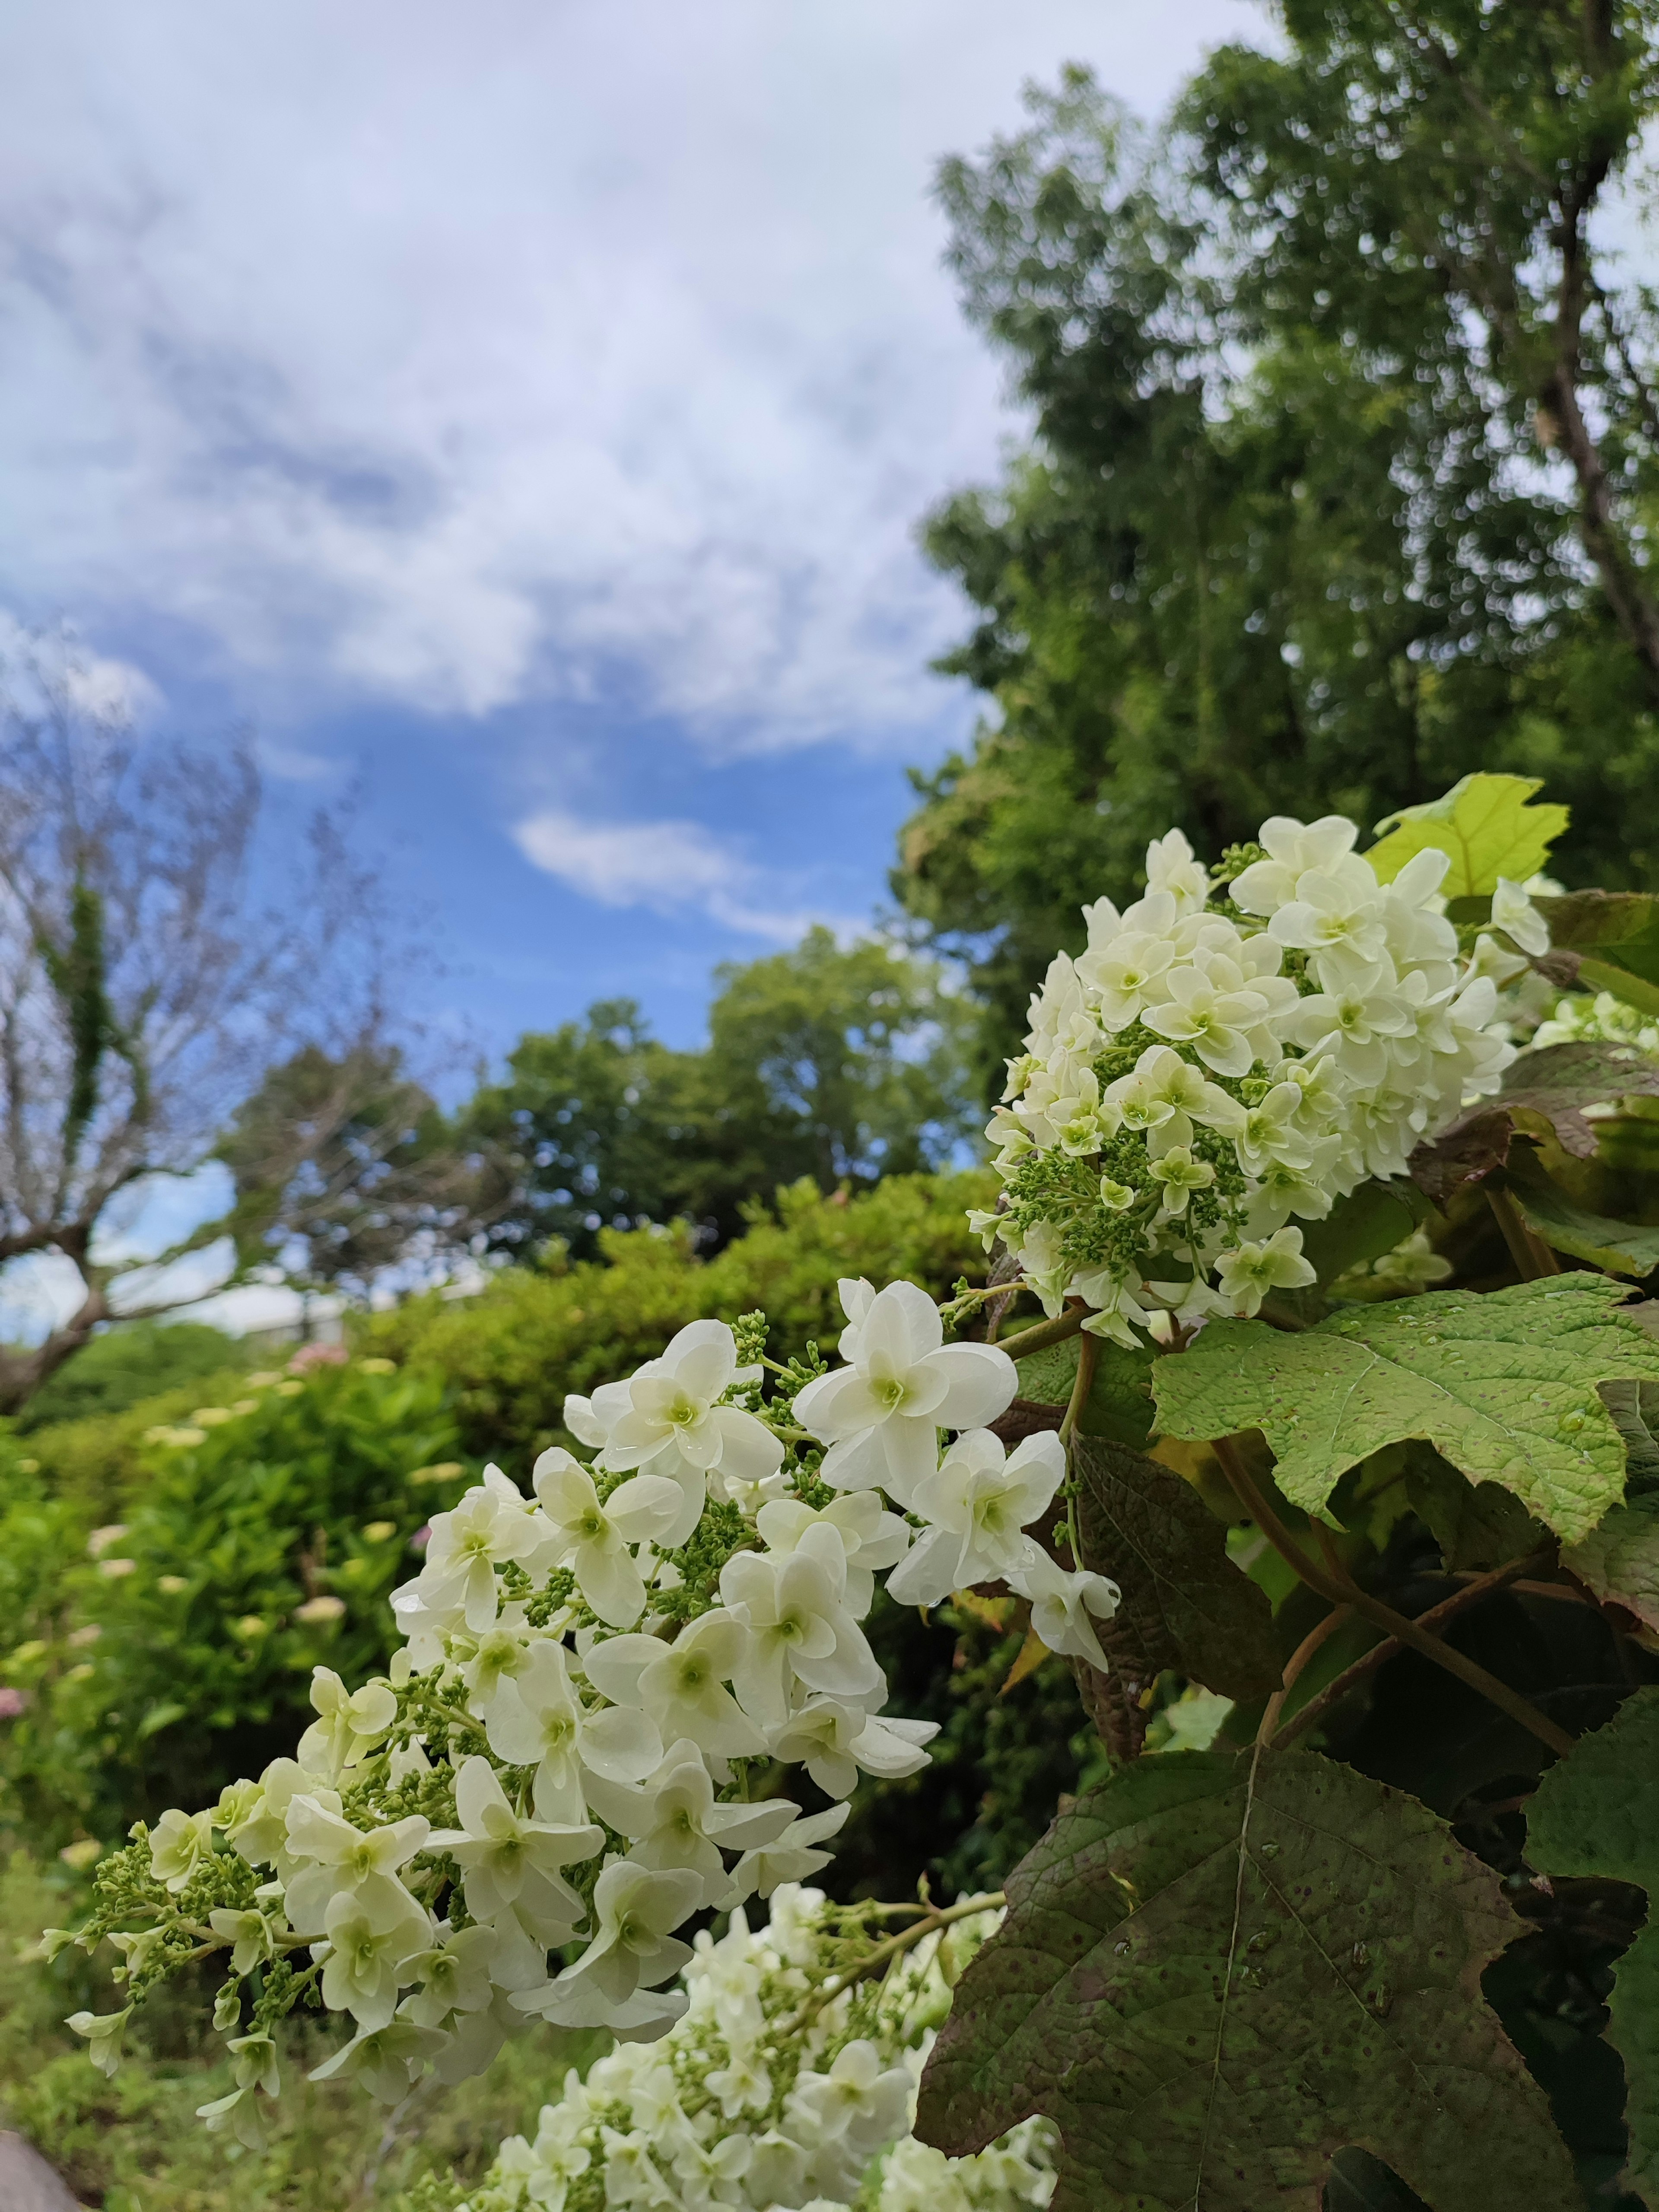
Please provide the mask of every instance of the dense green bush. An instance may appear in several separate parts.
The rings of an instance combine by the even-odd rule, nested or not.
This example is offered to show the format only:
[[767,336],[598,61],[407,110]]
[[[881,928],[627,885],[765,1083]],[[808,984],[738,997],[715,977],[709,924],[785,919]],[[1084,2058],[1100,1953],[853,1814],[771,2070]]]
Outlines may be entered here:
[[0,1576],[20,1628],[3,1672],[21,1710],[5,1722],[0,1765],[7,1821],[40,1838],[76,1824],[105,1841],[161,1802],[204,1803],[233,1776],[290,1747],[307,1715],[309,1675],[320,1662],[355,1678],[382,1663],[394,1644],[387,1593],[411,1571],[410,1539],[468,1478],[439,1378],[369,1361],[315,1369],[307,1379],[271,1380],[228,1407],[199,1409],[193,1425],[155,1426],[135,1449],[145,1480],[123,1520],[90,1528],[83,1501],[51,1494],[40,1468],[14,1467],[0,1531]]
[[747,1231],[710,1261],[699,1261],[685,1232],[653,1229],[603,1235],[604,1260],[554,1270],[507,1270],[474,1297],[453,1301],[434,1293],[369,1319],[362,1347],[441,1374],[453,1389],[465,1443],[476,1454],[495,1457],[522,1480],[534,1455],[555,1441],[571,1443],[562,1426],[562,1398],[627,1372],[659,1351],[678,1328],[703,1315],[728,1318],[763,1307],[771,1319],[773,1355],[787,1358],[812,1338],[830,1343],[844,1325],[835,1288],[839,1277],[909,1278],[943,1296],[960,1275],[981,1280],[985,1255],[966,1226],[966,1209],[987,1202],[991,1181],[983,1170],[889,1177],[867,1194],[826,1197],[808,1180],[778,1192],[775,1213],[755,1208]]
[[[27,1705],[0,1725],[0,1826],[57,1844],[83,1831],[107,1844],[162,1802],[204,1803],[233,1775],[290,1746],[305,1723],[309,1670],[319,1661],[355,1679],[381,1663],[391,1643],[386,1592],[414,1568],[409,1540],[462,1480],[409,1482],[411,1470],[495,1457],[520,1484],[559,1426],[563,1395],[629,1371],[693,1317],[766,1310],[780,1356],[839,1334],[838,1278],[908,1276],[942,1293],[985,1265],[964,1213],[987,1194],[981,1174],[896,1177],[845,1202],[798,1184],[714,1261],[698,1260],[688,1238],[656,1230],[606,1234],[605,1261],[551,1271],[508,1269],[470,1299],[422,1297],[363,1325],[363,1358],[297,1380],[223,1373],[211,1391],[185,1385],[121,1412],[51,1426],[0,1448],[0,1589],[10,1654],[0,1678]],[[1002,1696],[1020,1635],[944,1607],[931,1620],[884,1603],[870,1629],[903,1710],[941,1723],[935,1760],[921,1777],[863,1785],[836,1871],[848,1892],[905,1890],[925,1869],[951,1888],[998,1881],[1046,1825],[1059,1794],[1077,1786],[1080,1713],[1068,1670],[1052,1661]],[[300,1617],[319,1598],[337,1621]]]
[[118,1326],[94,1338],[35,1391],[13,1420],[15,1432],[23,1436],[48,1425],[120,1413],[164,1391],[191,1383],[197,1385],[251,1364],[245,1346],[220,1330],[201,1323],[146,1322]]

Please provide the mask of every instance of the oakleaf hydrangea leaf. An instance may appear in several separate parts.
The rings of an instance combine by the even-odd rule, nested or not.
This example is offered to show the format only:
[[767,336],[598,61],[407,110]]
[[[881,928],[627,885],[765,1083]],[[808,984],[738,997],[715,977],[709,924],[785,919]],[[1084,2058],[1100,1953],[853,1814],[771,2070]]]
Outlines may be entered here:
[[1364,854],[1381,882],[1390,883],[1417,854],[1430,848],[1449,854],[1452,864],[1440,888],[1448,899],[1492,895],[1500,878],[1522,884],[1541,869],[1553,842],[1566,829],[1570,813],[1563,805],[1531,803],[1542,780],[1477,771],[1464,777],[1438,799],[1401,810],[1376,824],[1379,842]]
[[1072,1445],[1084,1564],[1116,1582],[1122,1597],[1113,1620],[1115,1664],[1120,1666],[1126,1644],[1135,1652],[1134,1672],[1142,1688],[1171,1668],[1235,1700],[1243,1701],[1276,1689],[1282,1674],[1267,1595],[1226,1556],[1226,1532],[1190,1484],[1142,1454],[1111,1441],[1079,1436]]
[[1659,901],[1649,894],[1587,890],[1538,902],[1550,931],[1553,945],[1577,959],[1577,983],[1585,990],[1607,991],[1649,1014],[1659,1010]]
[[1585,1261],[1607,1272],[1640,1279],[1659,1267],[1659,1228],[1620,1222],[1587,1211],[1540,1173],[1521,1171],[1507,1178],[1513,1197],[1528,1226],[1553,1249]]
[[1528,1808],[1528,1859],[1539,1872],[1559,1876],[1593,1876],[1638,1883],[1649,1893],[1650,1918],[1615,1970],[1607,2035],[1625,2060],[1627,2081],[1628,2164],[1620,2182],[1650,2207],[1659,2207],[1659,1929],[1654,1908],[1659,1902],[1659,1686],[1636,1691],[1606,1726],[1583,1738],[1571,1754],[1545,1776]]
[[1006,1923],[968,1970],[924,2075],[915,2131],[953,2154],[977,2148],[1034,2111],[1060,2125],[1063,2150],[1054,2212],[1316,2212],[1333,2154],[1353,2145],[1385,2161],[1437,2212],[1491,2212],[1497,2205],[1565,2212],[1581,2201],[1545,2101],[1480,1996],[1480,1970],[1520,1929],[1495,1878],[1417,1801],[1316,1755],[1294,1751],[1277,1757],[1180,1752],[1136,1763],[1077,1801],[1009,1881]]
[[1449,1124],[1437,1137],[1416,1147],[1408,1164],[1412,1181],[1431,1199],[1442,1203],[1462,1184],[1480,1182],[1509,1162],[1516,1137],[1555,1142],[1574,1158],[1589,1158],[1598,1150],[1597,1129],[1583,1109],[1629,1097],[1659,1092],[1659,1065],[1648,1056],[1633,1054],[1625,1047],[1592,1041],[1565,1043],[1522,1054],[1506,1072],[1498,1098],[1477,1105]]
[[1590,1534],[1563,1553],[1563,1562],[1601,1601],[1619,1604],[1637,1617],[1649,1631],[1659,1632],[1659,1497],[1649,1493],[1613,1507]]
[[1659,1381],[1659,1346],[1620,1308],[1628,1288],[1603,1276],[1572,1273],[1489,1293],[1434,1292],[1383,1306],[1343,1311],[1301,1334],[1283,1334],[1260,1322],[1222,1319],[1206,1325],[1183,1355],[1160,1359],[1154,1376],[1162,1430],[1193,1440],[1258,1427],[1277,1459],[1276,1479],[1285,1497],[1310,1514],[1322,1512],[1340,1474],[1387,1443],[1424,1438],[1474,1480],[1498,1482],[1570,1543],[1585,1537],[1624,1492],[1625,1443],[1595,1386],[1616,1379]]

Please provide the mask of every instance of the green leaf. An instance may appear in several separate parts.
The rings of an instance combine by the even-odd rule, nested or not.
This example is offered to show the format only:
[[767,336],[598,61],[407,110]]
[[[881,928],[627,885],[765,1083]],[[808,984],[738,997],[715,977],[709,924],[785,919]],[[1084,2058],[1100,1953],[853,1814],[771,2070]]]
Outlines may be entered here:
[[1578,956],[1577,985],[1586,989],[1609,991],[1626,1003],[1649,1012],[1659,1012],[1659,899],[1645,894],[1588,890],[1536,902],[1550,929],[1553,947]]
[[1540,1171],[1516,1166],[1504,1179],[1527,1224],[1553,1249],[1582,1259],[1613,1273],[1641,1279],[1659,1267],[1659,1229],[1619,1222],[1586,1211]]
[[1410,1446],[1404,1481],[1411,1507],[1430,1528],[1449,1571],[1482,1571],[1537,1550],[1547,1533],[1510,1492],[1492,1482],[1473,1484],[1437,1453],[1420,1443]]
[[[1085,1433],[1108,1437],[1137,1449],[1144,1446],[1152,1429],[1153,1410],[1151,1381],[1154,1356],[1148,1348],[1130,1350],[1103,1339],[1097,1343],[1094,1382],[1079,1425]],[[1019,1361],[1020,1395],[1036,1403],[1063,1406],[1068,1402],[1075,1381],[1079,1354],[1079,1339],[1074,1335]]]
[[1609,1379],[1659,1380],[1659,1349],[1636,1321],[1617,1310],[1628,1289],[1604,1277],[1572,1273],[1486,1294],[1444,1291],[1339,1314],[1300,1334],[1280,1334],[1257,1322],[1223,1320],[1208,1323],[1184,1354],[1159,1360],[1154,1379],[1162,1430],[1189,1440],[1261,1428],[1277,1457],[1276,1480],[1287,1498],[1309,1513],[1322,1513],[1340,1473],[1387,1443],[1423,1437],[1474,1480],[1497,1481],[1571,1543],[1586,1535],[1624,1492],[1625,1444],[1595,1386]]
[[1417,1186],[1406,1181],[1366,1182],[1336,1203],[1327,1219],[1303,1224],[1303,1252],[1322,1284],[1333,1281],[1350,1268],[1367,1263],[1393,1250],[1429,1217],[1431,1210]]
[[1528,1863],[1546,1875],[1597,1877],[1638,1883],[1649,1893],[1650,1918],[1616,1969],[1607,2035],[1625,2060],[1627,2081],[1628,2163],[1620,2182],[1650,2207],[1659,2206],[1659,1929],[1652,1909],[1659,1892],[1659,1686],[1637,1690],[1607,1725],[1582,1738],[1571,1754],[1544,1777],[1528,1808]]
[[1401,810],[1376,824],[1378,841],[1364,855],[1382,883],[1390,883],[1417,854],[1430,848],[1449,854],[1452,862],[1441,888],[1448,899],[1492,895],[1500,877],[1522,884],[1542,868],[1553,842],[1566,829],[1570,813],[1563,805],[1530,803],[1542,780],[1479,772],[1467,775],[1437,800]]
[[1613,1508],[1594,1531],[1563,1553],[1563,1563],[1584,1582],[1599,1601],[1619,1604],[1638,1618],[1649,1631],[1659,1632],[1659,1496],[1643,1495]]
[[1334,2154],[1354,2145],[1384,2160],[1437,2212],[1565,2212],[1578,2203],[1569,2160],[1539,2092],[1480,1996],[1480,1970],[1519,1930],[1496,1880],[1416,1801],[1311,1753],[1273,1757],[1178,1752],[1135,1764],[1078,1800],[1009,1881],[1006,1924],[969,1966],[923,2076],[916,2133],[954,2155],[976,2150],[1034,2111],[1056,2121],[1064,2142],[1054,2212],[1264,2212],[1272,2205],[1315,2209]]
[[1117,1583],[1123,1597],[1112,1622],[1115,1668],[1122,1671],[1125,1644],[1134,1656],[1133,1673],[1143,1687],[1167,1668],[1241,1703],[1276,1689],[1282,1672],[1267,1597],[1227,1556],[1226,1531],[1186,1480],[1136,1451],[1108,1439],[1081,1436],[1074,1441],[1073,1462],[1079,1485],[1078,1508],[1084,1561]]

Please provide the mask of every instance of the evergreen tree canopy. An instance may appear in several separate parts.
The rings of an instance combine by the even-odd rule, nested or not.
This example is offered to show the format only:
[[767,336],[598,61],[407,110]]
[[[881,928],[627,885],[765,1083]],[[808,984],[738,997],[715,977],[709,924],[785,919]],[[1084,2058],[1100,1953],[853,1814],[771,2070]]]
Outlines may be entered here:
[[1016,389],[1036,410],[1037,440],[998,487],[956,496],[929,520],[926,547],[980,611],[972,635],[940,665],[970,678],[994,704],[970,751],[916,781],[923,802],[904,830],[896,893],[933,941],[970,954],[991,1051],[1005,1050],[1054,945],[1077,945],[1084,899],[1133,893],[1146,841],[1175,820],[1214,855],[1275,811],[1376,819],[1480,767],[1543,775],[1575,817],[1558,862],[1573,878],[1646,886],[1659,874],[1659,608],[1645,537],[1659,480],[1655,301],[1606,245],[1606,213],[1659,98],[1654,0],[1284,0],[1279,54],[1228,46],[1210,57],[1157,137],[1142,130],[1079,69],[1030,100],[1030,127],[939,175],[968,314],[1012,360]]

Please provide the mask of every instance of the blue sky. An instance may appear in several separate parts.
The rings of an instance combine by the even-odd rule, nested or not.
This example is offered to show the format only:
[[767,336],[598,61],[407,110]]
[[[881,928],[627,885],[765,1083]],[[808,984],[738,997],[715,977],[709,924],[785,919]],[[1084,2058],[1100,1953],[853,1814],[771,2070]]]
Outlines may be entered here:
[[400,905],[441,957],[417,978],[418,1011],[439,1030],[491,1052],[607,994],[635,995],[673,1042],[698,1035],[712,964],[787,943],[813,917],[854,927],[882,902],[908,763],[931,763],[970,725],[972,702],[926,668],[964,613],[913,550],[917,516],[952,487],[990,475],[1021,422],[1002,404],[1001,371],[958,318],[927,187],[934,161],[1017,124],[1020,82],[1080,58],[1139,109],[1156,111],[1208,44],[1263,33],[1250,0],[838,1],[833,9],[762,0],[361,0],[354,7],[27,0],[0,24],[0,611],[25,621],[68,615],[98,653],[137,672],[150,721],[212,738],[236,721],[256,726],[280,812],[363,785],[362,831]]

